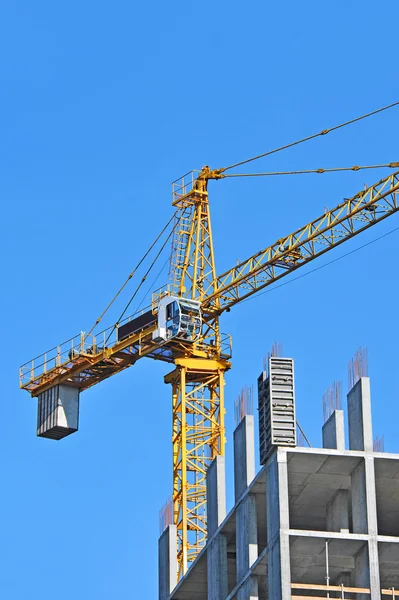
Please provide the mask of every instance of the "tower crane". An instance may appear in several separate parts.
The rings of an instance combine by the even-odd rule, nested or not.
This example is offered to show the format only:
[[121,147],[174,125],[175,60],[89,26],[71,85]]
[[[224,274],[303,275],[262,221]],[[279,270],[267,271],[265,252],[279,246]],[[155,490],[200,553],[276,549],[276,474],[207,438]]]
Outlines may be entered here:
[[[259,158],[323,135],[399,104],[396,103],[264,154],[222,169],[211,170],[207,165],[199,171],[192,171],[173,183],[173,225],[167,241],[172,241],[171,265],[172,283],[152,293],[151,307],[122,321],[100,333],[82,333],[20,367],[20,387],[39,399],[38,435],[59,439],[75,430],[59,420],[59,411],[69,412],[68,403],[70,398],[131,366],[145,356],[172,364],[173,368],[163,379],[172,387],[173,517],[176,525],[179,577],[183,576],[206,542],[206,471],[213,458],[225,453],[225,427],[224,380],[226,371],[231,367],[231,337],[220,330],[220,316],[235,305],[397,212],[399,208],[399,170],[354,195],[299,229],[285,236],[221,274],[216,271],[211,224],[208,185],[211,180],[220,180],[226,177],[276,175],[284,173],[228,174],[229,170]],[[399,168],[399,162],[375,166]],[[317,169],[309,173],[348,169]],[[375,168],[355,166],[349,169]]]

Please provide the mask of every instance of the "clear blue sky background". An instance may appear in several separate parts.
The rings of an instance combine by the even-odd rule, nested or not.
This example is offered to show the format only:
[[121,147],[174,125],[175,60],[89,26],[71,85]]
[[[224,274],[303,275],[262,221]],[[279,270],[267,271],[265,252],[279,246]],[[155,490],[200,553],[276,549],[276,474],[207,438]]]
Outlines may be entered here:
[[[81,395],[80,431],[59,443],[35,438],[36,402],[18,388],[18,365],[91,325],[171,213],[170,181],[203,164],[220,167],[312,133],[399,99],[395,26],[399,17],[397,1],[219,2],[59,2],[3,1],[0,11],[1,95],[0,188],[2,203],[1,261],[2,277],[1,311],[2,319],[0,435],[0,595],[8,600],[63,599],[157,598],[158,510],[171,491],[171,392],[163,383],[166,366],[143,360],[133,368]],[[346,393],[346,363],[360,345],[369,345],[375,434],[385,434],[385,450],[399,451],[397,432],[399,389],[395,364],[398,359],[397,274],[399,233],[395,233],[336,264],[238,307],[223,319],[223,328],[234,336],[234,367],[227,377],[228,463],[231,467],[234,400],[243,385],[254,383],[274,339],[284,343],[285,353],[296,360],[298,416],[313,444],[321,443],[322,393],[335,378],[343,380]],[[220,271],[267,245],[386,174],[382,171],[289,178],[214,182],[210,185],[217,264]],[[382,163],[398,160],[398,108],[340,132],[264,161],[255,169],[295,169]],[[393,217],[318,261],[319,265],[399,226],[399,217]],[[228,483],[231,500],[232,474],[229,470]]]

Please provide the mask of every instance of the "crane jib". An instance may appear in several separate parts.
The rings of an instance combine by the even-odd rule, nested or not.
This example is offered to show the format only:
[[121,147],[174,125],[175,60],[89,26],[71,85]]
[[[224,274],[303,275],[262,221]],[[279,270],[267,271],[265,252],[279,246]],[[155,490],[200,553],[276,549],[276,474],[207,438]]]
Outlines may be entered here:
[[398,171],[345,201],[320,217],[246,260],[218,277],[215,288],[205,299],[202,305],[205,315],[219,314],[300,267],[395,213],[399,210],[398,196],[399,188],[399,171]]

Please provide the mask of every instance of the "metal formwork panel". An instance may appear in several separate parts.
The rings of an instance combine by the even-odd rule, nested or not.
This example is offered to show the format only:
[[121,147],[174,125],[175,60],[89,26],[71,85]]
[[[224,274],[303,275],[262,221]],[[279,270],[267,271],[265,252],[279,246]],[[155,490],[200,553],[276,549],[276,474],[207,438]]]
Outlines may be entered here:
[[40,394],[38,398],[38,411],[37,436],[58,440],[78,430],[79,406],[79,390],[75,387],[64,385],[57,385]]
[[294,371],[294,360],[289,358],[269,357],[268,372],[263,371],[258,379],[259,432],[260,448],[260,463],[264,464],[272,448],[276,446],[296,446],[296,425],[295,402]]

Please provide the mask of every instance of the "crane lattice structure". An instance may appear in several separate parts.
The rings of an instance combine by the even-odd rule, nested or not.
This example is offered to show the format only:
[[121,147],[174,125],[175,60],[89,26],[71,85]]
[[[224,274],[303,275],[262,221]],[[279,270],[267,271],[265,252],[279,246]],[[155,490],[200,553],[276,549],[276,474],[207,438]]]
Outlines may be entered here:
[[[218,276],[216,272],[208,192],[209,180],[228,178],[227,169],[254,160],[250,159],[224,169],[212,170],[208,167],[187,174],[173,184],[174,225],[171,234],[171,284],[153,293],[151,307],[140,315],[122,321],[98,334],[81,334],[22,366],[20,372],[20,386],[34,396],[43,397],[58,385],[74,387],[81,392],[131,366],[145,356],[172,364],[174,368],[164,379],[172,387],[173,505],[174,522],[177,526],[179,578],[185,573],[206,542],[206,470],[215,456],[225,454],[224,400],[224,375],[231,366],[231,337],[220,332],[219,321],[222,313],[299,268],[397,212],[399,208],[399,171],[394,172],[315,219]],[[390,106],[300,141],[305,141],[399,104]],[[399,167],[398,162],[379,166]],[[354,170],[373,167],[350,167]],[[329,170],[317,169],[318,174]]]

